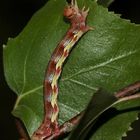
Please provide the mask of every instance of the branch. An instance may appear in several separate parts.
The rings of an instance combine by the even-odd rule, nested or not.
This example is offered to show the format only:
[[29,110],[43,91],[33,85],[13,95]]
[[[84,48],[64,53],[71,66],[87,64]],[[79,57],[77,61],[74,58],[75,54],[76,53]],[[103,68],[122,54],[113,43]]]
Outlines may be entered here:
[[140,89],[140,81],[138,81],[134,83],[118,91],[115,95],[118,99],[123,98],[121,97],[129,96],[133,94],[137,94],[135,93],[138,92]]
[[17,118],[15,120],[17,129],[19,133],[21,138],[18,140],[29,140],[29,137],[26,131],[26,129],[24,129],[24,127],[21,121]]

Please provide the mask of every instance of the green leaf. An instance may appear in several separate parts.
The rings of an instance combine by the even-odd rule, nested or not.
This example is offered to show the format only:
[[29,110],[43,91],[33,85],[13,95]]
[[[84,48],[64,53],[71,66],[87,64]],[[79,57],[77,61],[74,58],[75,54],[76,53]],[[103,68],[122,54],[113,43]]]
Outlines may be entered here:
[[[140,79],[140,65],[139,61],[140,57],[140,26],[133,24],[128,21],[122,19],[117,15],[110,13],[107,9],[97,5],[93,0],[77,0],[81,8],[84,5],[90,7],[90,11],[87,22],[89,26],[94,26],[95,30],[89,32],[85,35],[82,38],[76,45],[69,57],[64,67],[59,83],[59,103],[60,111],[59,122],[62,123],[72,117],[79,112],[84,109],[92,95],[93,91],[96,91],[98,87],[103,87],[112,93],[127,85]],[[46,66],[54,49],[62,38],[68,29],[69,24],[64,21],[62,13],[65,5],[65,1],[55,0],[50,0],[44,7],[35,14],[20,35],[13,39],[9,39],[8,43],[4,48],[4,68],[6,80],[11,88],[17,95],[17,100],[13,110],[13,114],[21,119],[24,123],[30,136],[38,127],[43,117],[43,82]],[[117,114],[104,124],[94,133],[93,138],[95,140],[107,139],[108,140],[120,140],[122,136],[129,128],[131,124],[137,117],[139,110],[134,109],[134,110],[128,112],[122,111],[131,107],[140,106],[139,100],[134,100],[136,101],[123,103],[115,107],[121,112]]]
[[117,100],[117,99],[112,93],[112,95],[107,93],[107,92],[102,89],[100,89],[92,98],[85,111],[84,114],[80,120],[79,124],[77,125],[75,129],[72,133],[69,139],[70,140],[85,140],[87,136],[88,133],[94,124],[95,125],[97,124],[95,123],[98,117],[108,109],[114,105]]

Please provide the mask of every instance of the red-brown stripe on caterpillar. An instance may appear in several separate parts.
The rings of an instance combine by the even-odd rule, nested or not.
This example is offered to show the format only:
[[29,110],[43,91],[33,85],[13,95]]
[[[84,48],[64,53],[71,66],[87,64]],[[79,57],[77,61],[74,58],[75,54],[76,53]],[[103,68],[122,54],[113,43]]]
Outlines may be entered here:
[[49,136],[53,134],[58,132],[60,129],[58,123],[58,117],[59,109],[57,101],[58,91],[58,80],[60,76],[62,69],[63,64],[66,58],[68,57],[71,50],[75,44],[81,37],[85,33],[90,30],[92,30],[92,28],[86,25],[86,18],[88,14],[89,9],[85,10],[85,7],[81,10],[78,8],[76,0],[71,0],[71,4],[68,5],[64,10],[64,16],[70,21],[71,25],[66,34],[62,40],[58,45],[54,51],[49,62],[46,72],[45,76],[44,85],[44,107],[45,111],[44,115],[44,119],[38,130],[35,131],[32,137],[32,140],[43,140],[47,138]]

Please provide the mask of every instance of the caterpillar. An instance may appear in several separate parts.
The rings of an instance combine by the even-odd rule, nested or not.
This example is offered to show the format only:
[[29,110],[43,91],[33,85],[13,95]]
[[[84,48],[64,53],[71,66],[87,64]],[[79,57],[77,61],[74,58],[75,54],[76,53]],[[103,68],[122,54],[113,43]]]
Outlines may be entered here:
[[64,10],[64,16],[68,19],[70,23],[70,27],[62,40],[55,49],[48,64],[45,76],[44,85],[44,106],[45,110],[44,119],[42,123],[39,128],[35,131],[32,137],[32,140],[43,140],[45,139],[53,133],[55,133],[59,132],[58,115],[59,111],[58,102],[57,104],[58,88],[58,80],[60,76],[62,69],[63,64],[66,59],[69,55],[71,50],[75,44],[81,37],[83,35],[90,30],[92,30],[92,28],[86,25],[86,18],[88,14],[89,10],[89,7],[86,11],[85,9],[85,5],[81,10],[78,8],[77,1],[75,0],[71,0],[71,3],[66,6]]

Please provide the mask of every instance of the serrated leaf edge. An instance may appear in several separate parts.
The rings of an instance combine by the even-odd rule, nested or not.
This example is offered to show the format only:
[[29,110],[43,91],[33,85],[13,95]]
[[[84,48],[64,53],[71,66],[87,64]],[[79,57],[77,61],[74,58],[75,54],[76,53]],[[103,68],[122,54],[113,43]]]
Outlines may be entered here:
[[[129,126],[127,130],[125,130],[127,131],[122,134],[122,138],[125,137],[129,136],[128,135],[128,131],[129,132],[134,130],[132,126],[133,123],[138,121],[139,120],[139,116],[137,116],[134,121],[133,120],[130,124],[129,122]],[[136,114],[139,115],[139,114],[140,113]],[[122,140],[121,138],[120,140]]]

